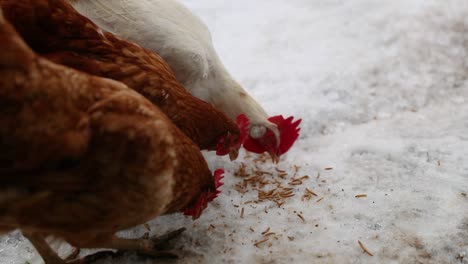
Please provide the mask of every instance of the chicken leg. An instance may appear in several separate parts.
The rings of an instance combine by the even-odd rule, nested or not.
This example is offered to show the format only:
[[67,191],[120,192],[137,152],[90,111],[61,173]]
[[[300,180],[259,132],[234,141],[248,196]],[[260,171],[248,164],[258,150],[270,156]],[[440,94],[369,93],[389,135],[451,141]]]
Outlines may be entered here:
[[66,262],[60,258],[57,254],[49,245],[45,240],[44,236],[40,234],[32,232],[30,232],[22,231],[23,235],[28,239],[35,248],[36,250],[41,256],[46,264],[65,264]]
[[99,239],[99,242],[95,242],[89,246],[100,248],[107,248],[116,249],[118,252],[110,251],[104,251],[89,255],[83,258],[70,260],[68,257],[65,261],[57,255],[57,254],[49,245],[42,234],[31,232],[23,232],[23,234],[33,245],[44,260],[46,264],[89,264],[103,258],[119,256],[128,251],[132,251],[144,256],[158,258],[177,258],[177,255],[164,249],[167,243],[178,236],[187,229],[181,228],[158,237],[156,236],[148,238],[141,238],[133,239],[121,238],[114,235],[109,237],[108,239]]

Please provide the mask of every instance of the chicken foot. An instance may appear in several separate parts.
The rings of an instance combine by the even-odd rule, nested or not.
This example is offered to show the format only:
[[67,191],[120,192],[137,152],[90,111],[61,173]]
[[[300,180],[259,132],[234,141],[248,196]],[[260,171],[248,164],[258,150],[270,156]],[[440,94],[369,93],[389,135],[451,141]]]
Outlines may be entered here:
[[118,257],[127,252],[135,252],[140,255],[147,257],[162,258],[177,258],[177,255],[170,251],[164,250],[169,241],[177,237],[187,229],[181,228],[159,236],[147,237],[147,234],[142,238],[133,239],[121,238],[113,236],[106,240],[101,240],[102,242],[93,243],[92,247],[99,248],[106,248],[115,249],[118,251],[104,251],[89,255],[83,258],[65,262],[68,264],[89,264],[101,259],[111,257]]
[[79,248],[74,248],[73,250],[65,259],[66,262],[69,261],[76,259],[81,252],[81,249]]
[[177,255],[164,249],[167,243],[178,236],[187,229],[181,228],[159,236],[148,237],[133,239],[129,239],[112,236],[107,240],[100,243],[93,243],[93,247],[100,248],[109,248],[118,250],[116,251],[104,251],[89,255],[83,258],[71,260],[71,258],[76,257],[76,251],[73,252],[72,255],[63,260],[49,245],[42,234],[30,232],[23,232],[23,235],[31,242],[46,264],[89,264],[101,259],[109,257],[118,257],[129,251],[134,251],[143,256],[165,258],[177,258]]

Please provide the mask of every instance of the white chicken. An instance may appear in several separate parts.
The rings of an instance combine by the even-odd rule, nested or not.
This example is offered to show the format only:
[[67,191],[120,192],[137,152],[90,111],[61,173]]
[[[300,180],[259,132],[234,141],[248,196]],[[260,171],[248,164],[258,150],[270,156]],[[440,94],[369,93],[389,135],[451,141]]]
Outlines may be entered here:
[[247,150],[257,153],[268,152],[275,161],[294,144],[299,135],[299,125],[301,120],[293,121],[292,117],[285,119],[281,116],[269,117],[264,109],[243,88],[227,71],[216,52],[213,46],[210,32],[205,24],[187,8],[175,0],[69,0],[76,9],[104,29],[126,39],[134,42],[159,54],[172,68],[177,78],[191,94],[212,104],[238,123],[247,133],[244,146]]

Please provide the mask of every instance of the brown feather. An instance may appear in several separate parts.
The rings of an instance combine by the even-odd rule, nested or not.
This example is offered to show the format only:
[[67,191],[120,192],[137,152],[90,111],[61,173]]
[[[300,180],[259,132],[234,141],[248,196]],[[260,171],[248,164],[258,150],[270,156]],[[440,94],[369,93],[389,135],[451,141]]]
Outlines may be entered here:
[[[15,31],[0,15],[0,39],[5,41],[0,42],[0,135],[0,165],[12,163],[0,173],[0,233],[15,228],[63,237],[68,241],[84,246],[97,237],[114,233],[119,230],[143,223],[161,214],[184,209],[204,191],[214,187],[213,179],[199,148],[172,123],[157,107],[122,83],[90,75],[56,64],[37,56],[28,48]],[[48,1],[34,1],[39,6]],[[16,51],[6,57],[3,52]]]
[[228,134],[239,135],[239,130],[236,124],[222,113],[209,104],[190,95],[177,80],[169,66],[158,55],[135,44],[116,37],[110,33],[104,32],[88,19],[82,16],[66,1],[60,0],[37,1],[33,0],[0,0],[6,16],[10,20],[30,46],[36,51],[44,55],[55,62],[92,74],[121,81],[147,98],[156,105],[188,136],[202,149],[214,149],[220,137]]

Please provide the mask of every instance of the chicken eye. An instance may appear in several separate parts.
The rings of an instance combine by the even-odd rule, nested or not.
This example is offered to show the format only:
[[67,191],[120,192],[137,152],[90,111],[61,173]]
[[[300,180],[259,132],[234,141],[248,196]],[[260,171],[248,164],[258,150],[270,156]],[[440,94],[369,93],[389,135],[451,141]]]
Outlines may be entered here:
[[250,129],[250,133],[249,133],[252,138],[257,139],[258,139],[264,136],[266,132],[266,128],[263,126],[252,126]]

